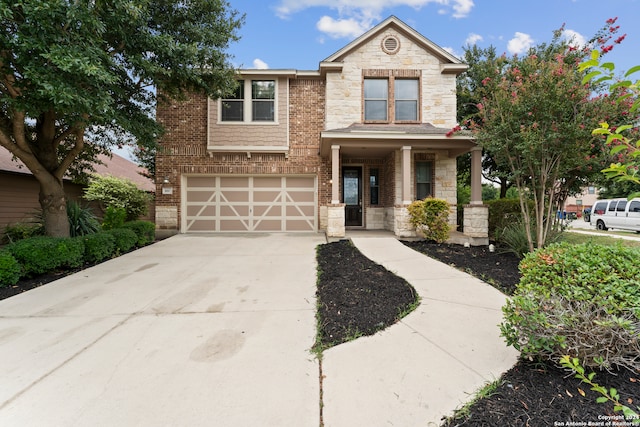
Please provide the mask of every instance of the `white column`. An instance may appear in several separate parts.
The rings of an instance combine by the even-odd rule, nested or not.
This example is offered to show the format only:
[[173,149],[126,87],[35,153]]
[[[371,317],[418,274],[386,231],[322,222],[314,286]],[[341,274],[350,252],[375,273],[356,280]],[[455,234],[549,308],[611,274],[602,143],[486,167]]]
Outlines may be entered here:
[[402,202],[404,205],[408,205],[412,203],[413,198],[411,194],[411,146],[403,146],[401,150],[402,150],[402,161],[401,165],[402,169]]
[[339,155],[340,145],[331,145],[332,155],[331,161],[332,167],[332,189],[331,204],[340,204],[339,191]]

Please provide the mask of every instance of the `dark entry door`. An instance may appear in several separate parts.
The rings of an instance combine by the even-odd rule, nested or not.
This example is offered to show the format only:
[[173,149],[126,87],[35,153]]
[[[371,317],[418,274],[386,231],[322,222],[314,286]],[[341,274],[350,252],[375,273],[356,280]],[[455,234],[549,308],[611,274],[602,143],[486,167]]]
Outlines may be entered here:
[[342,174],[343,178],[342,182],[343,186],[343,201],[345,204],[345,226],[362,226],[362,167],[343,167]]

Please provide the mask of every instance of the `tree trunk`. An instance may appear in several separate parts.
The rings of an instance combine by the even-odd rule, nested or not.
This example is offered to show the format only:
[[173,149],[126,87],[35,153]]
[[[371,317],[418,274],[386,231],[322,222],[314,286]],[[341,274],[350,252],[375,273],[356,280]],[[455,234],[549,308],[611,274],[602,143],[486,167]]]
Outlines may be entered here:
[[41,177],[44,181],[40,181],[40,188],[39,199],[43,214],[44,225],[46,234],[53,237],[70,237],[70,227],[66,209],[66,197],[62,182],[57,180],[52,176],[45,177]]

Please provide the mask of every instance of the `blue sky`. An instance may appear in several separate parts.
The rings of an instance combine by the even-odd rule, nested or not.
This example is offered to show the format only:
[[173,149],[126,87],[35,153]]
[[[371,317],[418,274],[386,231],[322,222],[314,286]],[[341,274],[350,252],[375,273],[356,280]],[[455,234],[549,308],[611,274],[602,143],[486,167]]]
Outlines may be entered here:
[[240,68],[285,68],[303,70],[317,70],[319,62],[340,49],[361,34],[393,14],[435,43],[458,56],[463,54],[463,46],[474,43],[481,47],[495,46],[499,53],[526,53],[528,46],[550,41],[554,30],[565,24],[565,28],[579,39],[589,39],[603,26],[608,18],[618,17],[619,35],[627,33],[627,38],[606,57],[615,62],[617,70],[625,70],[640,63],[640,0],[372,0],[229,0],[231,7],[246,15],[246,22],[239,32],[242,40],[230,46],[229,53],[234,55],[233,65]]

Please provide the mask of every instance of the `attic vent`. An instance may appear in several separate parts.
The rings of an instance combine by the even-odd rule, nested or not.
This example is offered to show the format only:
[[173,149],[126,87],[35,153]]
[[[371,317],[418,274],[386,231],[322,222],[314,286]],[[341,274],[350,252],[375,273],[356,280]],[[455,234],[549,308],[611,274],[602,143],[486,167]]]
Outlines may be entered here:
[[400,43],[398,39],[394,36],[388,36],[383,39],[382,44],[382,50],[388,54],[393,54],[397,53],[400,47]]

